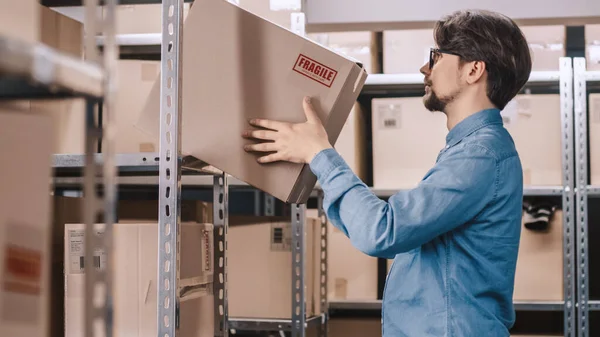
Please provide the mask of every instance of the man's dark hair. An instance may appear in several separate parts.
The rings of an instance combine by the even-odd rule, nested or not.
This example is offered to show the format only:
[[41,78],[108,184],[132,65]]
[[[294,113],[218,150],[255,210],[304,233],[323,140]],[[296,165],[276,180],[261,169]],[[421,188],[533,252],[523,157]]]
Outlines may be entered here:
[[461,10],[444,17],[435,24],[434,33],[434,39],[439,48],[459,54],[462,62],[484,61],[488,73],[487,88],[487,96],[496,107],[502,110],[510,100],[514,98],[528,81],[532,66],[532,62],[528,44],[521,30],[513,20],[501,14],[483,10]]

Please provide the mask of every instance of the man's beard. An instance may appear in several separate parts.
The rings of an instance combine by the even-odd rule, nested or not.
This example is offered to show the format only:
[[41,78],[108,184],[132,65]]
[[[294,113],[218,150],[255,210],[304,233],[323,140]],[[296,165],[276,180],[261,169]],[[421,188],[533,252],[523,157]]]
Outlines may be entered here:
[[437,95],[431,86],[429,86],[430,90],[428,96],[424,97],[423,101],[425,108],[432,112],[436,112],[437,111],[445,113],[446,108],[448,104],[454,101],[459,94],[461,90],[458,90],[450,95],[443,97],[438,97]]

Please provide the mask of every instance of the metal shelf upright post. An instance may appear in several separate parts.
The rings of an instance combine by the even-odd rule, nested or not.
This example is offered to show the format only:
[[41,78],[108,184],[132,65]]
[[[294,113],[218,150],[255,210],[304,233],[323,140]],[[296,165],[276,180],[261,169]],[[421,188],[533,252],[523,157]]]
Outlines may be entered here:
[[181,69],[183,33],[182,25],[183,9],[183,0],[162,0],[162,7],[161,81],[159,151],[159,185],[158,266],[157,307],[158,337],[178,337],[180,299],[177,292],[180,278],[180,218],[181,196],[181,117],[182,73]]
[[561,113],[561,129],[563,189],[562,197],[563,211],[563,270],[564,318],[564,336],[569,337],[576,337],[575,311],[577,300],[575,296],[575,269],[573,221],[574,217],[575,196],[574,188],[575,186],[573,165],[573,66],[572,59],[568,57],[560,57],[560,91]]
[[600,82],[600,72],[586,71],[586,59],[582,57],[575,57],[574,62],[574,86],[575,126],[576,180],[577,186],[576,190],[577,202],[576,216],[577,226],[576,230],[577,248],[577,272],[578,280],[577,284],[578,304],[578,337],[586,337],[590,335],[590,322],[589,310],[600,310],[599,302],[589,300],[589,277],[588,232],[588,197],[599,195],[598,189],[589,185],[588,172],[588,157],[590,153],[588,147],[588,118],[587,114],[588,82]]

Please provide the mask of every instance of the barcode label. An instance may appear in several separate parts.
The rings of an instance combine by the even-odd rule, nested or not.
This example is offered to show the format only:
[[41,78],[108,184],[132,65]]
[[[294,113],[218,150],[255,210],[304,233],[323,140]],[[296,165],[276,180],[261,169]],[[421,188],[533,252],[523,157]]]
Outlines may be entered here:
[[379,115],[379,129],[385,129],[383,130],[394,129],[401,129],[401,106],[398,104],[384,104],[378,107],[377,111]]
[[[85,271],[85,230],[69,230],[69,254],[70,258],[69,263],[69,274],[83,274]],[[104,250],[98,249],[94,251],[94,254],[92,264],[96,269],[104,269],[106,266],[106,254]]]
[[292,244],[291,243],[292,239],[291,224],[272,224],[271,231],[271,251],[291,251]]

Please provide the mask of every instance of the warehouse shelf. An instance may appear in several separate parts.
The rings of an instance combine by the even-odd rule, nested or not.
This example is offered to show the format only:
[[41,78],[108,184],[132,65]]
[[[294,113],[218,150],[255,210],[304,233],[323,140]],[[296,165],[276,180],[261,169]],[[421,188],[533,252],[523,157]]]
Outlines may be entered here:
[[76,96],[99,98],[103,96],[103,86],[104,74],[102,68],[95,64],[68,55],[55,50],[41,43],[30,43],[11,38],[0,36],[0,97],[4,99],[37,98]]
[[600,311],[600,301],[588,301],[588,306],[589,310],[594,311]]
[[[382,307],[382,300],[360,301],[338,300],[329,300],[329,307],[331,310],[346,311],[360,310],[361,311],[367,310],[368,311],[380,311]],[[565,303],[560,301],[516,301],[513,303],[516,311],[561,311],[564,309]]]
[[[159,168],[159,164],[160,160],[159,153],[133,153],[131,154],[116,154],[114,157],[115,164],[119,171],[124,172],[146,173],[150,172],[157,173]],[[56,154],[53,159],[53,166],[59,172],[77,172],[85,167],[85,155],[73,154]],[[181,165],[183,169],[197,173],[212,175],[221,175],[223,172],[206,163],[191,156],[183,156]],[[94,159],[97,164],[102,164],[103,154],[95,154]],[[212,181],[206,180],[206,186],[212,186]]]
[[585,77],[587,81],[591,82],[593,81],[595,82],[600,81],[600,71],[586,71],[585,73]]
[[[84,0],[40,0],[41,4],[48,7],[57,7],[78,6],[82,6]],[[159,0],[119,0],[119,5],[128,5],[149,4],[159,4],[163,1]],[[193,0],[183,0],[187,3],[189,2],[193,2]],[[107,1],[99,0],[101,4]]]
[[588,186],[588,188],[587,192],[588,196],[593,197],[600,197],[600,186]]
[[[229,318],[229,330],[246,331],[292,331],[292,320],[288,319],[267,319],[245,318]],[[306,319],[306,327],[309,328],[320,325],[323,320],[325,319],[323,315],[315,316]]]
[[[151,175],[149,176],[119,176],[117,179],[117,184],[120,185],[145,186],[157,186],[159,183],[157,175]],[[213,188],[213,177],[209,175],[182,175],[181,182],[182,186],[200,187]],[[81,186],[84,181],[82,177],[55,177],[52,182],[57,186],[65,187],[72,186]],[[240,188],[251,188],[251,186],[246,183],[232,177],[228,176],[229,187]]]
[[[561,196],[564,190],[561,186],[529,186],[524,188],[523,193],[524,196]],[[371,189],[379,197],[384,198],[388,198],[402,190],[396,189]]]

